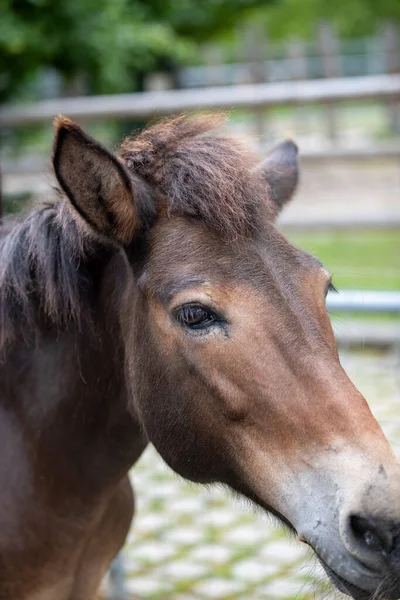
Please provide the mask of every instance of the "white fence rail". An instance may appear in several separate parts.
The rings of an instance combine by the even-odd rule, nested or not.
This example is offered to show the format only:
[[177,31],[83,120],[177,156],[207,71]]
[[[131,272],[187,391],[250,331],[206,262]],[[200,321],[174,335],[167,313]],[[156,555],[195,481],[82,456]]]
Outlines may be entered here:
[[358,291],[344,290],[339,293],[329,293],[326,302],[328,310],[336,311],[349,312],[389,313],[398,313],[400,317],[400,292],[376,291]]
[[400,75],[386,75],[272,83],[253,84],[185,90],[171,90],[159,92],[147,92],[131,94],[55,99],[24,106],[6,106],[0,109],[0,127],[5,128],[36,123],[45,123],[61,113],[75,119],[112,118],[148,118],[187,111],[219,109],[253,109],[272,108],[278,106],[303,106],[307,104],[330,104],[345,101],[368,100],[391,101],[400,102]]
[[385,320],[379,319],[367,320],[353,319],[349,322],[333,319],[332,324],[337,342],[339,346],[395,348],[400,348],[400,296],[400,292],[374,291],[359,291],[343,290],[339,294],[329,293],[327,299],[327,305],[328,311],[358,314],[367,313],[374,314],[390,314],[397,315],[399,319]]

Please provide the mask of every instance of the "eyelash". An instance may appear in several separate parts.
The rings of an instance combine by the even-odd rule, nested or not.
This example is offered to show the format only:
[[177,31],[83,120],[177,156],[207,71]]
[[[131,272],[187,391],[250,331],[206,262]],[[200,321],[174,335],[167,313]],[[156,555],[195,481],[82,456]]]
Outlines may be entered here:
[[199,304],[187,304],[178,308],[175,315],[176,320],[181,324],[192,330],[201,330],[209,328],[215,325],[224,323],[220,316],[211,309]]
[[329,291],[330,291],[334,293],[339,293],[339,291],[331,281],[328,286],[326,292],[326,296],[328,292]]

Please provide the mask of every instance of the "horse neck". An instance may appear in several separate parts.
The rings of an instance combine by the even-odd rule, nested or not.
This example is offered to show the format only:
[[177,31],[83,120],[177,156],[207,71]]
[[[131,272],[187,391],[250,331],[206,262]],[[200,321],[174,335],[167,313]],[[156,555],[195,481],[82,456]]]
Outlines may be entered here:
[[[128,401],[124,372],[124,350],[120,332],[118,312],[113,304],[112,293],[108,287],[109,281],[101,281],[91,311],[93,316],[91,321],[83,319],[80,326],[72,323],[62,332],[44,327],[36,333],[34,346],[15,341],[6,353],[6,360],[0,367],[0,407],[12,412],[26,443],[34,447],[38,464],[45,464],[55,478],[60,473],[58,485],[70,489],[81,488],[84,480],[89,493],[98,493],[120,479],[141,453],[145,445],[139,426],[127,410]],[[100,279],[109,277],[109,272]]]

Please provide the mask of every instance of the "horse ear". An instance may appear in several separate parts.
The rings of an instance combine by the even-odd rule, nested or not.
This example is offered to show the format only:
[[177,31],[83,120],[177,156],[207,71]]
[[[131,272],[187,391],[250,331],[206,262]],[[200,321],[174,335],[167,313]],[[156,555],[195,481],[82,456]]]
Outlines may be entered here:
[[97,142],[86,134],[77,124],[65,117],[61,116],[55,120],[56,133],[54,147],[53,165],[58,182],[74,207],[84,220],[97,232],[121,243],[129,242],[137,229],[144,225],[143,221],[151,210],[151,198],[146,185],[140,180],[129,173],[120,161]]
[[296,189],[298,181],[299,175],[297,156],[298,150],[297,146],[293,141],[288,139],[276,146],[269,154],[256,168],[257,171],[261,171],[268,185],[269,193],[271,199],[275,204],[279,212],[283,207],[292,197]]

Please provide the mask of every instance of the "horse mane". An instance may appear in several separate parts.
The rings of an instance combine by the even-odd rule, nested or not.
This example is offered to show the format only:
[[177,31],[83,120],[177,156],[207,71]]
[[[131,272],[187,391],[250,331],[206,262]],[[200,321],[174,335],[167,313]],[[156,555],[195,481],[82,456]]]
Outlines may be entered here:
[[184,115],[172,119],[164,120],[139,134],[126,139],[120,149],[120,157],[130,171],[141,177],[166,199],[169,216],[185,216],[202,221],[206,227],[224,238],[235,239],[251,235],[263,219],[259,216],[261,211],[273,213],[272,205],[268,201],[267,185],[262,175],[254,171],[257,161],[255,157],[244,144],[233,138],[210,135],[210,131],[222,125],[225,119],[223,115],[203,115],[190,118]]
[[80,268],[82,261],[88,254],[93,243],[87,244],[87,235],[77,222],[64,202],[58,202],[53,204],[49,203],[35,210],[25,219],[9,228],[7,220],[0,229],[0,349],[15,337],[16,331],[30,337],[37,326],[37,316],[40,311],[50,323],[55,323],[59,326],[65,326],[72,320],[80,323],[82,310],[83,296],[87,288],[87,281],[84,269]]

